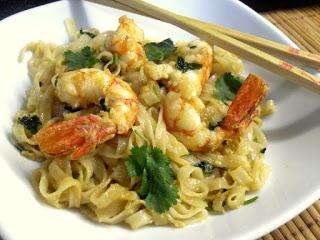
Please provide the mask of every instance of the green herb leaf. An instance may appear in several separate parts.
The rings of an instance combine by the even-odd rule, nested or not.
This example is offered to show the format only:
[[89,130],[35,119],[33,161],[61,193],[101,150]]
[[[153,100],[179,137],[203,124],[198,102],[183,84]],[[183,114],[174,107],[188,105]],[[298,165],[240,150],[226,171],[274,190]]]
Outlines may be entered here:
[[147,207],[154,210],[159,213],[163,213],[167,211],[173,205],[177,203],[177,189],[174,183],[174,175],[173,171],[170,166],[170,161],[162,151],[158,148],[154,148],[148,145],[144,145],[140,147],[133,147],[131,150],[131,154],[125,163],[128,174],[131,177],[137,176],[141,176],[142,179],[141,184],[137,192],[143,200],[145,199]]
[[159,62],[162,61],[168,57],[168,56],[176,51],[176,47],[174,47],[173,41],[169,38],[157,43],[153,42],[145,44],[144,46],[144,50],[149,61]]
[[101,108],[103,111],[110,112],[111,108],[110,110],[110,107],[105,104],[105,98],[101,98],[103,99],[100,99],[99,103],[100,103]]
[[95,64],[101,61],[94,56],[95,52],[95,50],[90,48],[91,47],[87,46],[83,48],[80,53],[75,53],[69,50],[63,53],[66,59],[66,60],[64,64],[67,66],[68,70],[73,70],[85,68],[89,68],[93,66]]
[[85,34],[89,36],[91,38],[97,37],[96,36],[96,34],[86,31],[84,31],[81,29],[80,28],[80,33],[81,35]]
[[212,174],[215,168],[215,166],[214,166],[210,163],[206,161],[201,161],[193,165],[196,167],[197,167],[201,168],[203,172],[205,175],[209,175]]
[[184,73],[188,71],[189,70],[193,70],[202,68],[202,64],[194,63],[189,63],[185,61],[183,57],[179,56],[178,55],[176,65],[177,69],[183,72]]
[[41,126],[42,124],[38,116],[34,115],[32,116],[23,116],[23,117],[18,119],[18,122],[23,125],[26,130],[27,130],[32,134],[36,134]]
[[254,202],[258,199],[258,196],[256,196],[252,198],[245,201],[244,200],[244,205],[246,205],[250,204]]
[[264,154],[266,152],[266,148],[264,148],[260,150],[260,153]]
[[232,73],[228,72],[220,76],[216,81],[215,85],[216,89],[215,94],[217,98],[223,101],[229,100],[230,101],[232,100],[241,86],[243,82],[244,81],[240,78],[231,74]]
[[197,47],[198,46],[193,45],[193,46],[188,47],[191,49],[193,49]]

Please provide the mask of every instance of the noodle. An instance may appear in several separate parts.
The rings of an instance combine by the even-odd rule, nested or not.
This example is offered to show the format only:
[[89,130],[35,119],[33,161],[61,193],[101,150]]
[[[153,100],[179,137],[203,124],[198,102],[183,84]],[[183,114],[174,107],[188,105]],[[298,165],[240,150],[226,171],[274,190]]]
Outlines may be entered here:
[[[232,141],[213,152],[196,153],[191,151],[169,130],[165,122],[163,100],[168,92],[152,79],[168,77],[157,68],[167,68],[150,62],[135,71],[129,70],[129,65],[117,62],[114,53],[109,49],[110,42],[115,32],[100,32],[95,29],[86,29],[95,36],[80,34],[73,21],[69,19],[65,23],[71,43],[60,46],[45,43],[41,41],[27,44],[20,53],[19,60],[22,61],[26,52],[31,52],[32,56],[28,62],[28,72],[33,85],[28,92],[25,106],[15,114],[12,132],[24,156],[34,160],[43,161],[42,166],[33,172],[32,177],[33,187],[47,204],[57,208],[79,208],[81,212],[95,221],[108,224],[127,223],[133,230],[150,224],[161,225],[169,224],[176,227],[180,227],[206,219],[209,210],[220,212],[241,207],[247,194],[261,189],[268,177],[271,168],[264,163],[264,155],[260,150],[266,148],[267,140],[261,129],[262,120],[260,117],[268,115],[275,111],[274,102],[270,100],[260,106],[258,110],[260,115],[255,118],[243,133],[236,135]],[[67,156],[50,156],[40,150],[32,135],[21,123],[21,117],[37,115],[44,128],[60,119],[71,119],[90,114],[99,114],[99,107],[90,105],[86,108],[66,110],[70,108],[56,96],[55,91],[58,75],[66,71],[64,54],[67,50],[78,52],[86,46],[95,49],[97,57],[101,60],[92,67],[103,70],[110,69],[113,74],[127,81],[138,96],[139,100],[137,118],[128,134],[118,135],[112,139],[101,144],[94,150],[74,162]],[[146,144],[160,149],[170,160],[175,176],[179,199],[167,212],[160,214],[147,207],[145,200],[141,199],[135,190],[142,180],[138,177],[129,177],[126,169],[125,162],[134,146],[142,146]],[[216,46],[214,51],[213,74],[205,84],[200,96],[205,108],[201,113],[201,118],[204,124],[209,124],[213,118],[221,121],[226,114],[230,103],[225,103],[213,96],[215,76],[228,72],[239,75],[243,68],[241,60],[236,56]],[[200,161],[205,161],[214,166],[209,175],[196,165]],[[185,54],[184,43],[178,42],[180,54]]]

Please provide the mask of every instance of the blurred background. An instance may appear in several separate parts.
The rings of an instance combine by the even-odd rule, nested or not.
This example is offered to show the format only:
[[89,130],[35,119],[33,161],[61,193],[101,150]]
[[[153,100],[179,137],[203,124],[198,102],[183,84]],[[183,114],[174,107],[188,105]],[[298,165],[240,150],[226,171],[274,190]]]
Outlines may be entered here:
[[[255,10],[259,12],[267,11],[276,9],[285,8],[301,7],[313,4],[320,4],[320,0],[240,0]],[[0,0],[0,20],[15,13],[34,7],[48,3],[56,1],[57,0]],[[224,1],[220,0],[218,1]]]

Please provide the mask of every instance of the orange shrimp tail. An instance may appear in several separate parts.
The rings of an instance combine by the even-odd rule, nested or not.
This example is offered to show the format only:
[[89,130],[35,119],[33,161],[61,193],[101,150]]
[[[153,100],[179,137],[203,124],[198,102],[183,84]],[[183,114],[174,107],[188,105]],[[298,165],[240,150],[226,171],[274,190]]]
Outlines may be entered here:
[[222,128],[228,132],[232,135],[236,131],[244,129],[251,123],[252,119],[256,116],[257,112],[257,107],[261,102],[264,98],[269,88],[264,81],[264,80],[257,76],[252,74],[250,74],[243,83],[234,98],[223,121]]
[[34,136],[34,140],[38,143],[40,150],[49,155],[56,156],[62,156],[71,153],[70,157],[73,160],[77,159],[87,153],[97,145],[102,143],[114,137],[116,132],[116,127],[111,123],[102,123],[102,119],[98,116],[92,114],[85,116],[81,116],[74,119],[56,122],[42,129]]

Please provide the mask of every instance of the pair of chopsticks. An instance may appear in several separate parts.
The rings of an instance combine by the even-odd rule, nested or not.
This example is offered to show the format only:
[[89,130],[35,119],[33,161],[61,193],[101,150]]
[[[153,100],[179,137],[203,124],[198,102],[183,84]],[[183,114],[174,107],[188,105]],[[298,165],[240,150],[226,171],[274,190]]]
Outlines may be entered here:
[[[217,45],[237,55],[241,58],[245,59],[258,65],[291,81],[316,93],[320,94],[320,79],[313,75],[301,69],[271,55],[257,48],[260,48],[287,58],[316,69],[320,69],[320,56],[305,51],[290,47],[268,40],[226,28],[210,23],[205,22],[184,16],[176,14],[140,0],[112,0],[134,11],[159,20],[173,24],[195,35],[213,45]],[[101,0],[99,1],[95,1],[103,4],[109,2],[105,0]]]

